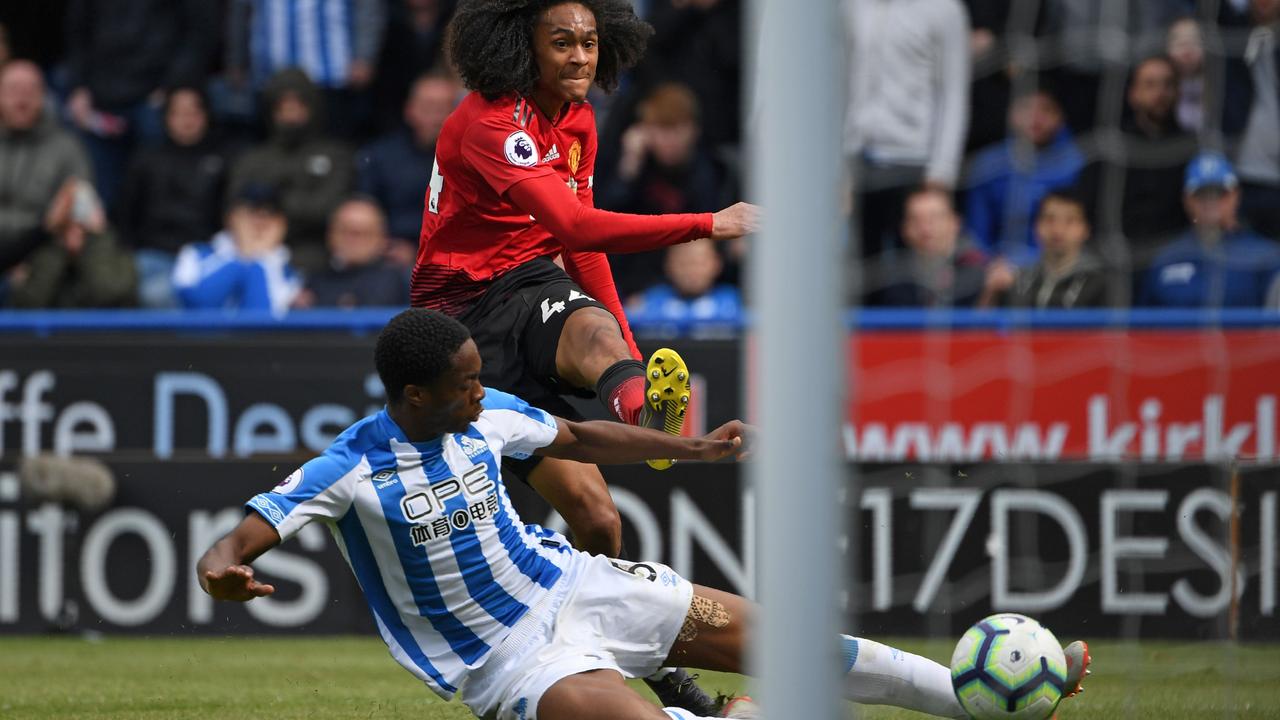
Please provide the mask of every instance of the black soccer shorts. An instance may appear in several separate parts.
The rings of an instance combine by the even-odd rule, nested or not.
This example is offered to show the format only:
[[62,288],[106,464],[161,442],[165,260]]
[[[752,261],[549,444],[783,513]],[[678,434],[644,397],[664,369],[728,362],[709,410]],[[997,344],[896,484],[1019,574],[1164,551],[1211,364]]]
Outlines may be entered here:
[[[558,416],[578,421],[582,416],[562,396],[594,397],[594,390],[571,387],[557,375],[556,354],[561,331],[570,314],[585,307],[596,307],[607,310],[603,304],[586,295],[567,273],[548,259],[541,258],[523,264],[504,274],[489,287],[479,301],[457,318],[470,330],[482,359],[481,382],[486,386],[516,395],[530,404]],[[542,458],[534,455],[525,460],[503,458],[503,468],[527,483],[528,475]]]

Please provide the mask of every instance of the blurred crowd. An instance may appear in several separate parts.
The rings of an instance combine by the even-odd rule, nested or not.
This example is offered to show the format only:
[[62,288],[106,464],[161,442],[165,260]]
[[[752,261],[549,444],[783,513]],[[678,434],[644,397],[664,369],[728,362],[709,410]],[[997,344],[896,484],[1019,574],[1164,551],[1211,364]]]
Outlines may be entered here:
[[[831,261],[848,258],[852,304],[910,307],[1280,307],[1280,0],[841,0],[848,41],[846,83],[831,94],[846,103],[843,148],[849,172],[849,244],[833,238]],[[0,6],[0,306],[23,308],[143,307],[248,308],[283,313],[291,308],[405,305],[437,134],[464,91],[443,58],[442,37],[455,0],[20,0]],[[740,100],[742,2],[735,0],[635,0],[636,11],[656,28],[646,57],[613,95],[592,96],[601,125],[595,201],[605,209],[638,213],[717,211],[742,195]],[[632,315],[657,331],[733,332],[742,311],[741,266],[745,245],[702,242],[612,259],[617,286]],[[801,108],[814,99],[777,98]]]

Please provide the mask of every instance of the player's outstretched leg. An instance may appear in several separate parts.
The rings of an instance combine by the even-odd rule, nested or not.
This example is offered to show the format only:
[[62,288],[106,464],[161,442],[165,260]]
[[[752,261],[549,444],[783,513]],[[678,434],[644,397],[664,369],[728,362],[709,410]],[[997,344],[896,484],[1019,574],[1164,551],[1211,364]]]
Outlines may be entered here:
[[[874,642],[848,636],[840,636],[843,651],[844,697],[855,702],[871,704],[886,704],[946,718],[967,718],[955,697],[948,668],[931,660]],[[725,672],[742,672],[748,629],[756,612],[755,606],[739,596],[695,584],[694,594],[686,620],[667,658],[668,663]]]
[[844,666],[844,692],[846,699],[865,704],[893,705],[941,717],[954,718],[968,718],[967,714],[960,705],[953,690],[950,671],[947,667],[923,657],[865,639],[842,635],[841,643]]

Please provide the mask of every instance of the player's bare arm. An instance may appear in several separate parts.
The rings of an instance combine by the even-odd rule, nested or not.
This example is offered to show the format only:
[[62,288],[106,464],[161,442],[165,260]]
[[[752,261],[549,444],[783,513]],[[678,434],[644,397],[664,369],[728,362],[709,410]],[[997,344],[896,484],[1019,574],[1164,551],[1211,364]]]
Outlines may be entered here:
[[242,602],[274,593],[274,586],[258,582],[254,576],[254,569],[248,564],[262,554],[280,543],[280,538],[276,530],[257,514],[248,514],[237,527],[210,547],[197,563],[196,571],[201,587],[215,599]]
[[620,464],[644,461],[653,457],[669,457],[675,459],[711,462],[732,456],[744,457],[750,446],[751,427],[738,420],[730,421],[704,436],[696,438],[675,436],[651,429],[604,421],[574,422],[556,417],[558,425],[557,437],[553,443],[537,452],[542,455],[597,464]]

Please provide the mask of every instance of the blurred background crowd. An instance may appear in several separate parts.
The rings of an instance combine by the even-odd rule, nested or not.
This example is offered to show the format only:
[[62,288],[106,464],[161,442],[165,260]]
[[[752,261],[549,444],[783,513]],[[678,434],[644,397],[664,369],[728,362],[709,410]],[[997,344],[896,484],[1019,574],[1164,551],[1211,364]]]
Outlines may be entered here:
[[[915,307],[1280,307],[1280,0],[844,0],[847,82],[826,98],[759,98],[805,110],[846,102],[842,153],[848,159],[850,239],[832,238],[830,258],[802,258],[804,262],[847,262],[851,305]],[[443,60],[442,37],[454,0],[11,0],[0,6],[0,306],[12,308],[171,307],[268,309],[405,305],[436,137],[464,91]],[[595,201],[604,209],[640,213],[715,211],[743,195],[742,4],[735,0],[635,0],[636,11],[657,29],[644,60],[612,96],[593,97],[601,127]],[[703,240],[656,253],[613,257],[618,290],[634,316],[659,329],[738,327],[743,244],[715,245]]]

